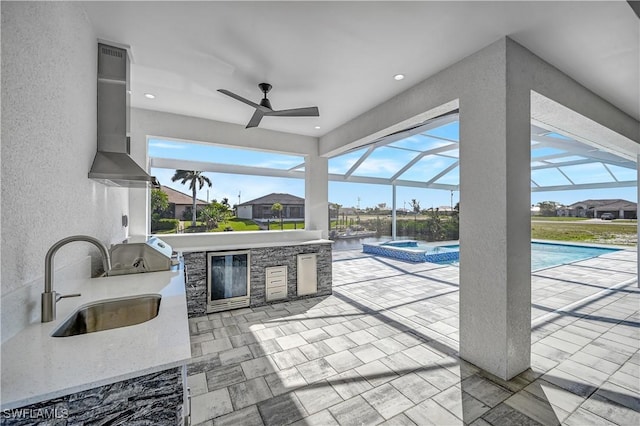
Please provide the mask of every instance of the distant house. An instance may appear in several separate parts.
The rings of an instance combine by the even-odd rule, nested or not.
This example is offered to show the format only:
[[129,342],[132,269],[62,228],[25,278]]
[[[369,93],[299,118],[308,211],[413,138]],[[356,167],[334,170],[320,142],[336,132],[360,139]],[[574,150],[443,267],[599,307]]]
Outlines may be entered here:
[[440,214],[451,215],[455,212],[455,208],[450,207],[452,206],[443,205],[445,206],[440,206],[436,208]]
[[356,209],[352,207],[341,207],[338,209],[335,208],[335,204],[333,203],[329,203],[329,214],[331,219],[333,219],[337,218],[338,213],[339,214],[341,218],[347,216],[355,216],[356,214]]
[[339,213],[340,215],[353,216],[357,215],[357,209],[353,207],[343,207],[339,209]]
[[[190,210],[192,208],[193,202],[192,196],[186,194],[166,186],[161,186],[161,190],[168,195],[168,201],[169,205],[168,210],[170,213],[172,218],[183,220],[185,212]],[[196,210],[198,211],[203,207],[207,205],[207,202],[202,200],[196,199]]]
[[622,219],[622,218],[631,219],[637,218],[637,203],[621,199],[606,199],[594,200],[591,199],[577,202],[558,210],[558,216],[588,217],[599,218],[604,213],[609,213],[613,214],[615,218]]
[[237,206],[237,217],[244,219],[262,220],[280,218],[279,214],[272,210],[272,206],[276,203],[280,203],[283,207],[282,214],[282,218],[286,220],[304,220],[304,206],[305,202],[304,198],[298,197],[290,194],[282,193],[271,193],[271,194],[252,200],[242,203]]

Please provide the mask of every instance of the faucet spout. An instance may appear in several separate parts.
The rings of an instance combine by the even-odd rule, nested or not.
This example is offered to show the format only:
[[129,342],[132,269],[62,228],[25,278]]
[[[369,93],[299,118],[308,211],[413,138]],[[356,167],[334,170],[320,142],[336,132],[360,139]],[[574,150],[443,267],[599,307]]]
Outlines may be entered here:
[[89,242],[97,247],[101,254],[104,269],[107,274],[111,267],[111,259],[107,247],[99,240],[93,237],[84,235],[76,235],[64,238],[53,244],[48,251],[45,257],[45,267],[44,290],[42,294],[42,307],[41,311],[42,317],[42,322],[49,322],[55,320],[55,305],[57,301],[66,296],[57,297],[58,295],[53,290],[53,260],[55,255],[60,248],[69,243],[79,241]]

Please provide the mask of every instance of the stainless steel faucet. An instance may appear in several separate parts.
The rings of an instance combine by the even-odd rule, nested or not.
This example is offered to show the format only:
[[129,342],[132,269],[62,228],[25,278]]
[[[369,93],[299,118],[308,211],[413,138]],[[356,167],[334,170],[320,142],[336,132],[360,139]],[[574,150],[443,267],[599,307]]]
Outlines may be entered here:
[[49,322],[55,320],[56,314],[56,302],[63,298],[80,296],[80,294],[61,295],[53,291],[53,260],[56,253],[61,247],[71,242],[82,241],[94,244],[99,250],[101,254],[104,269],[106,274],[111,268],[111,262],[109,253],[107,247],[100,241],[94,237],[82,235],[77,235],[64,238],[52,245],[48,251],[45,258],[45,267],[44,290],[41,296],[41,322]]

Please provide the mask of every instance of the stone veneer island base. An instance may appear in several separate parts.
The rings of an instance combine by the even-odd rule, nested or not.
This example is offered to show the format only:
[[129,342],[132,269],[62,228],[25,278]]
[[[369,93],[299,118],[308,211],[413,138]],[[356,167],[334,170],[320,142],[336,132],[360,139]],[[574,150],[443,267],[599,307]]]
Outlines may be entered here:
[[[332,294],[332,254],[331,241],[307,244],[296,244],[254,248],[246,247],[250,254],[250,307],[262,306],[268,303],[277,303],[305,298],[328,295]],[[186,278],[185,276],[188,314],[190,318],[202,316],[207,314],[207,253],[215,250],[189,252],[185,250],[183,254],[186,268]],[[298,297],[297,286],[297,254],[317,253],[317,293]],[[265,295],[266,281],[265,268],[275,266],[287,266],[287,281],[288,295],[286,299],[282,299],[271,302],[267,302]]]
[[182,366],[166,370],[67,395],[16,409],[3,410],[1,425],[61,425],[102,424],[135,425],[160,424],[173,425],[182,424],[184,390],[183,385]]

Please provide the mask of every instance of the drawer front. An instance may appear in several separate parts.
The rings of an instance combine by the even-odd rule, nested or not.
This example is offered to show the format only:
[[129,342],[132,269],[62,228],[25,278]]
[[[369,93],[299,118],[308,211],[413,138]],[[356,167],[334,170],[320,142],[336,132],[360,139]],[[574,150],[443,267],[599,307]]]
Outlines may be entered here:
[[266,282],[266,286],[267,288],[284,286],[286,287],[287,282],[286,277],[282,276],[278,277],[271,277],[267,278]]
[[274,267],[269,267],[265,268],[265,282],[266,286],[265,293],[266,300],[270,301],[283,299],[287,299],[288,294],[287,285],[287,266],[276,266]]
[[286,277],[286,270],[287,270],[286,266],[279,266],[277,267],[269,267],[265,268],[266,279],[269,280],[270,278],[281,277]]
[[282,299],[286,299],[287,297],[287,287],[285,286],[281,286],[283,287],[267,288],[266,293],[266,300],[269,301]]

